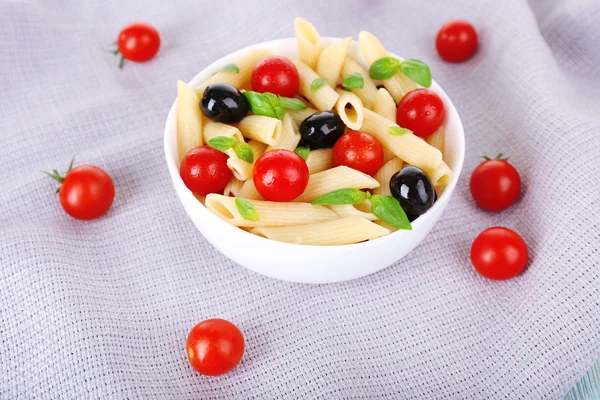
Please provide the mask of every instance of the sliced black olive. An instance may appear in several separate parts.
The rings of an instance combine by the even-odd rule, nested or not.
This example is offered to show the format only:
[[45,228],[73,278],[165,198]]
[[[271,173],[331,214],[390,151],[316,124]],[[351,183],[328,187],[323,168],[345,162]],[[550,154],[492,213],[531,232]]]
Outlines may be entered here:
[[431,208],[434,203],[436,195],[434,188],[428,176],[420,169],[414,166],[407,166],[392,176],[390,180],[390,189],[393,197],[397,199],[411,222]]
[[249,104],[247,100],[238,89],[230,85],[222,83],[218,83],[207,86],[200,102],[200,106],[204,115],[214,121],[228,124],[232,123],[236,123],[242,120],[249,112]]
[[336,114],[326,111],[322,112],[316,113],[306,118],[301,124],[299,129],[301,134],[303,143],[312,149],[327,148],[333,147],[336,141],[344,134],[345,126],[340,117]]

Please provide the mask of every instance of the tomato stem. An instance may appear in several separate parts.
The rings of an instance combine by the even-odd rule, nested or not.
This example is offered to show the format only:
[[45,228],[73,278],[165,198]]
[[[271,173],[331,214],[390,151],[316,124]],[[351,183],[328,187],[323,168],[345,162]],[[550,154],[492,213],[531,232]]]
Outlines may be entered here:
[[119,68],[122,69],[124,65],[125,59],[121,54],[121,56],[119,64]]
[[[64,178],[59,172],[55,169],[52,170],[52,174],[46,171],[40,171],[43,173],[47,175],[58,182],[58,183],[62,185],[66,176],[72,169],[74,164],[75,156],[73,156],[70,163]],[[59,186],[59,187],[56,191],[57,194],[60,190],[61,186]]]
[[[511,157],[504,157],[503,153],[499,153],[494,159],[496,160],[507,161]],[[493,159],[487,156],[481,156],[487,161],[489,161]]]

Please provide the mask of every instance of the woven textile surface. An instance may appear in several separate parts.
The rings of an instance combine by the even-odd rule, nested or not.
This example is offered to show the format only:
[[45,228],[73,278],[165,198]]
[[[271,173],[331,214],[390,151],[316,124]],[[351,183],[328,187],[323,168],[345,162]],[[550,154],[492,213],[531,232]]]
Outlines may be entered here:
[[[193,1],[189,0],[0,1],[0,282],[0,399],[143,399],[561,399],[600,355],[600,29],[600,4],[597,0],[409,1]],[[270,280],[235,265],[208,244],[189,220],[172,189],[162,150],[163,123],[176,95],[176,79],[189,80],[209,63],[232,51],[258,42],[293,36],[293,17],[309,18],[324,36],[347,37],[366,29],[377,35],[392,52],[428,62],[435,78],[453,100],[465,126],[467,149],[464,174],[444,215],[423,243],[398,263],[372,276],[342,284],[304,285]],[[76,221],[63,214],[54,192],[56,185],[39,170],[65,169],[74,153],[78,162],[99,165],[110,173],[116,184],[115,204],[104,218],[89,222]],[[229,374],[217,378],[199,376],[188,366],[184,342],[191,326],[211,316],[234,321],[244,333],[247,347],[240,365]],[[531,262],[526,273],[508,282],[493,282],[478,276],[469,263],[470,243],[481,230],[499,224],[519,231],[529,245]],[[486,213],[473,206],[467,178],[482,156],[501,152],[508,154],[523,176],[522,200],[502,213]],[[133,20],[151,21],[161,33],[162,46],[157,58],[146,64],[128,63],[119,71],[117,58],[106,51],[122,26]],[[481,48],[472,60],[455,66],[441,62],[432,43],[442,22],[455,17],[467,18],[479,29]]]

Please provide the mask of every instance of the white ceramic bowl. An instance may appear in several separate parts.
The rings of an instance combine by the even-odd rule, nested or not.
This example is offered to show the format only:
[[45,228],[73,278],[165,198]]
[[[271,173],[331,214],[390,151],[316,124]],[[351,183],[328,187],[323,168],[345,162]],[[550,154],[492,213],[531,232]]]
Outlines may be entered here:
[[[412,231],[400,230],[375,240],[350,245],[336,246],[316,246],[292,244],[274,241],[254,235],[231,225],[219,218],[202,205],[186,187],[180,177],[176,138],[176,103],[171,107],[166,123],[164,135],[164,149],[169,172],[177,194],[187,213],[204,237],[223,254],[238,264],[265,276],[288,281],[304,283],[331,283],[359,278],[378,271],[398,261],[419,244],[441,216],[449,201],[460,175],[464,158],[464,133],[461,121],[452,102],[437,83],[433,82],[431,89],[442,98],[447,112],[446,121],[445,160],[454,173],[453,179],[431,209],[412,223]],[[287,38],[259,44],[245,48],[224,57],[208,66],[191,80],[190,85],[195,88],[211,76],[214,71],[226,64],[233,63],[241,55],[254,48],[265,48],[290,58],[298,58],[295,38]],[[349,53],[366,65],[358,50],[358,43],[353,41]],[[337,39],[324,37],[322,41],[326,45]]]

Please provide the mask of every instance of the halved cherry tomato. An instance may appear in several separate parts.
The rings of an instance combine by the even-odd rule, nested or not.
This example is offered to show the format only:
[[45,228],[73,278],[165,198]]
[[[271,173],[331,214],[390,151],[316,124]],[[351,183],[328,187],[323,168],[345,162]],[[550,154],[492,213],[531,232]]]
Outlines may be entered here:
[[120,67],[122,67],[124,59],[136,62],[143,62],[151,60],[157,53],[160,47],[161,41],[158,31],[150,24],[138,22],[134,22],[122,29],[118,36],[117,45],[118,50],[115,54],[120,53],[122,57]]
[[288,59],[282,56],[270,56],[259,62],[255,67],[252,74],[251,81],[252,90],[260,93],[269,92],[286,97],[293,97],[298,93],[300,83],[299,76],[296,66]]
[[493,227],[483,231],[477,236],[472,245],[470,254],[472,263],[477,271],[486,278],[496,280],[505,280],[510,279],[520,274],[525,267],[528,259],[528,249],[526,243],[519,234],[507,228],[501,227]]
[[443,25],[439,31],[436,38],[436,48],[441,58],[449,62],[461,62],[466,60],[473,56],[478,46],[478,36],[474,28],[469,22],[460,20],[452,20]]
[[206,195],[210,193],[221,193],[233,175],[227,164],[228,156],[224,153],[207,145],[196,148],[187,153],[181,163],[180,168],[180,175],[186,187],[194,193],[200,195]]
[[308,183],[309,177],[309,171],[306,162],[297,154],[291,151],[281,149],[267,152],[260,156],[256,162],[254,168],[253,180],[256,188],[259,193],[268,200],[280,202],[291,201],[303,193]]
[[516,201],[520,193],[521,181],[520,176],[516,168],[504,159],[497,158],[492,160],[488,159],[475,168],[471,176],[470,183],[470,188],[472,196],[479,207],[489,211],[500,211],[506,209]]
[[204,375],[215,376],[226,373],[233,369],[240,361],[244,352],[244,339],[242,333],[237,326],[227,320],[219,319],[209,319],[199,323],[193,327],[188,336],[186,344],[187,355],[190,365],[198,372]]
[[333,161],[336,166],[344,165],[372,176],[376,174],[383,164],[383,148],[379,141],[372,136],[366,133],[358,131],[349,131],[339,138],[336,142],[333,148]]
[[440,97],[434,92],[428,89],[420,88],[408,92],[400,101],[397,107],[397,122],[401,127],[409,129],[416,135],[420,137],[426,137],[434,133],[443,124],[446,114],[444,104]]

